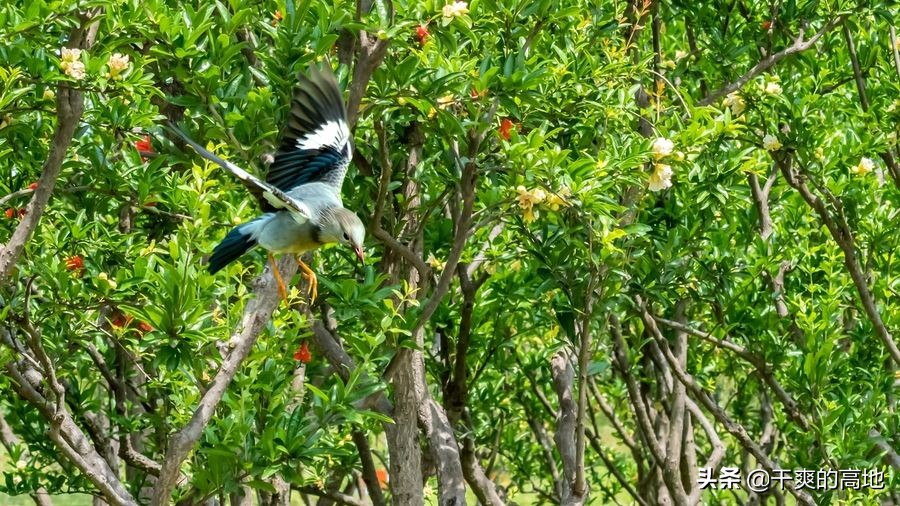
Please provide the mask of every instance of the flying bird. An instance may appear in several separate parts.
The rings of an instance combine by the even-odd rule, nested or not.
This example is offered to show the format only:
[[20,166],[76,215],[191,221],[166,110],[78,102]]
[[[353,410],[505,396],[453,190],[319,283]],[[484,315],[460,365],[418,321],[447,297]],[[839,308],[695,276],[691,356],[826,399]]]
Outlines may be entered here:
[[308,75],[301,75],[293,94],[290,114],[281,136],[281,142],[264,182],[239,167],[209,152],[172,124],[173,130],[202,156],[226,169],[242,181],[252,193],[262,198],[263,214],[232,229],[214,249],[208,264],[209,273],[215,273],[257,245],[267,250],[280,295],[287,301],[287,291],[273,254],[293,253],[303,273],[309,280],[309,298],[315,299],[317,292],[317,279],[314,271],[302,261],[299,255],[330,243],[339,243],[352,249],[361,263],[365,261],[363,246],[365,228],[358,215],[342,206],[341,187],[352,156],[352,142],[342,96],[330,67],[326,63],[324,71],[312,66]]

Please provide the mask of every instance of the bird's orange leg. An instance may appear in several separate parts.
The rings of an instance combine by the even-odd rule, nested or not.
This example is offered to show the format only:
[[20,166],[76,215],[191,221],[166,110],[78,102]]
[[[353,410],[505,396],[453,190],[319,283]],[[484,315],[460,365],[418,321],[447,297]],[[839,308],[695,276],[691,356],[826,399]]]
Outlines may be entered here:
[[317,298],[317,278],[315,273],[299,256],[295,257],[299,267],[301,270],[304,277],[306,277],[309,283],[308,298],[308,304],[311,304]]
[[280,296],[284,301],[286,305],[288,302],[288,295],[286,287],[283,279],[278,268],[274,256],[270,253],[268,256],[273,272],[274,277],[276,281]]

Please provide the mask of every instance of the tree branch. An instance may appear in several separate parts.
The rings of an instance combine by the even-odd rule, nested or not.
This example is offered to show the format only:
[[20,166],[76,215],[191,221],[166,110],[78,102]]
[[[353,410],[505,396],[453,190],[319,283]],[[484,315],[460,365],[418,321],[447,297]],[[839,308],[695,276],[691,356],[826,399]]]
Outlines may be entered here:
[[804,31],[801,29],[793,44],[782,50],[765,57],[735,81],[718,89],[696,103],[700,106],[708,105],[729,94],[741,88],[758,75],[772,67],[785,58],[813,47],[823,35],[846,20],[847,15],[840,15],[830,20],[815,34],[809,40],[804,40]]
[[[629,397],[641,430],[657,466],[661,468],[664,481],[677,504],[686,504],[688,499],[680,482],[680,476],[664,465],[665,459],[665,451],[657,437],[636,381],[630,374],[624,374]],[[610,331],[614,340],[614,355],[621,371],[628,371],[629,367],[627,355],[627,350],[618,319],[614,314],[610,314]]]
[[352,506],[364,506],[363,502],[350,495],[337,491],[320,489],[313,486],[304,486],[300,487],[291,487],[295,490],[301,493],[323,498],[328,499],[338,504]]
[[[45,380],[45,376],[32,365],[25,361],[14,362],[10,361],[5,364],[7,372],[11,378],[13,387],[19,395],[38,409],[43,417],[50,422],[49,437],[61,451],[101,493],[106,501],[114,505],[137,506],[136,502],[106,462],[96,450],[65,408],[45,398],[35,387]],[[7,329],[0,329],[0,332],[8,333]]]
[[576,452],[576,431],[578,406],[573,395],[574,371],[568,353],[560,351],[551,358],[551,373],[553,380],[553,386],[558,398],[559,410],[557,414],[557,426],[554,438],[556,446],[561,458],[563,471],[561,482],[561,504],[568,505],[583,505],[585,497],[577,494],[573,490],[576,478],[577,457]]
[[755,367],[758,374],[763,380],[775,393],[783,405],[789,417],[805,430],[809,427],[805,417],[798,408],[797,404],[774,377],[774,372],[764,359],[752,353],[745,348],[729,340],[720,340],[708,333],[696,330],[687,325],[652,315],[655,321],[670,328],[701,338],[717,346],[733,352]]
[[844,254],[844,262],[856,288],[864,309],[875,330],[894,362],[900,366],[900,350],[894,340],[882,319],[857,257],[854,235],[850,228],[843,211],[843,207],[839,200],[826,193],[835,210],[833,215],[821,198],[812,192],[805,183],[805,175],[797,173],[793,168],[794,158],[792,154],[782,151],[771,153],[782,173],[790,186],[797,190],[808,206],[816,212]]
[[[669,349],[667,341],[660,332],[653,317],[646,311],[642,309],[642,316],[645,326],[661,350],[675,376],[692,394],[740,443],[747,450],[755,457],[760,465],[771,473],[775,469],[775,465],[762,450],[759,445],[752,440],[744,427],[732,420],[722,408],[682,369]],[[796,488],[792,482],[788,481],[783,484],[795,497],[799,503],[808,506],[814,506],[815,503],[810,495],[804,490]]]
[[365,433],[360,430],[353,430],[352,437],[360,458],[363,479],[366,485],[373,506],[385,506],[386,502],[376,472],[368,439]]
[[[0,247],[0,284],[6,281],[23,251],[26,243],[32,235],[51,197],[65,157],[84,109],[84,99],[83,92],[64,83],[60,83],[56,96],[57,114],[57,123],[51,143],[49,155],[42,168],[42,173],[28,205],[26,214],[19,223],[6,245]],[[87,49],[92,46],[96,38],[98,24],[96,18],[100,11],[99,7],[82,15],[82,24],[71,32],[66,47],[73,48]]]
[[[463,443],[461,451],[461,457],[463,473],[467,482],[476,496],[480,504],[487,506],[503,506],[504,503],[497,492],[494,483],[488,478],[479,461],[475,448],[475,442],[473,433],[470,429],[463,438]],[[466,422],[469,427],[472,427],[472,420],[466,415]]]
[[541,448],[556,490],[556,496],[553,502],[560,502],[562,495],[562,490],[563,482],[560,478],[559,470],[554,457],[553,450],[548,436],[541,420],[535,416],[529,406],[522,402],[523,411],[527,422]]
[[[153,492],[151,504],[155,506],[163,506],[169,502],[172,491],[180,474],[180,466],[202,434],[203,430],[211,419],[228,386],[252,348],[280,300],[271,270],[267,267],[267,271],[255,281],[254,292],[256,296],[247,303],[241,322],[229,341],[231,349],[187,425],[169,438],[168,447],[159,478]],[[297,271],[297,264],[289,254],[278,262],[277,267],[285,278],[290,279]]]
[[[844,38],[847,44],[849,54],[854,78],[861,107],[864,112],[868,111],[870,107],[869,101],[866,92],[865,78],[860,65],[856,47],[848,26],[845,24],[842,28]],[[884,161],[888,169],[888,173],[894,181],[896,185],[900,188],[900,170],[890,148],[886,151],[879,154]],[[896,45],[892,45],[891,50],[894,56],[896,64],[900,65],[900,57],[897,52]],[[898,72],[900,72],[900,66],[898,66]],[[894,30],[893,25],[890,30]]]

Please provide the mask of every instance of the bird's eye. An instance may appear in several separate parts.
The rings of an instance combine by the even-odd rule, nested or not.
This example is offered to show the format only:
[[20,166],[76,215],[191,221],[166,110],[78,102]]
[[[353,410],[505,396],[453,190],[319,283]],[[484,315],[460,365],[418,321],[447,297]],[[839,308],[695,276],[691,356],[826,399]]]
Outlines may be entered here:
[[349,235],[345,232],[343,235],[343,239],[346,241],[349,241]]

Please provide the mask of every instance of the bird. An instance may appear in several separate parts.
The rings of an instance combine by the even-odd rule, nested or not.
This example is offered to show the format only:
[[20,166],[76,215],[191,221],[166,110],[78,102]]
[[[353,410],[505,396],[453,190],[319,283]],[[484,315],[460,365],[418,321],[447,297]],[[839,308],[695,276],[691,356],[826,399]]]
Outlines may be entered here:
[[316,300],[318,281],[315,273],[299,256],[327,244],[338,243],[352,249],[361,264],[365,262],[364,248],[365,226],[357,214],[343,206],[341,189],[352,155],[352,140],[342,95],[330,66],[326,61],[322,69],[312,64],[307,74],[300,74],[292,95],[290,112],[281,134],[281,141],[264,181],[203,148],[171,122],[169,127],[203,157],[219,165],[241,180],[251,193],[260,198],[263,214],[233,228],[215,248],[208,260],[208,272],[214,274],[258,245],[267,251],[281,297],[287,302],[287,289],[275,261],[275,254],[293,254],[303,274],[309,280],[308,301]]

